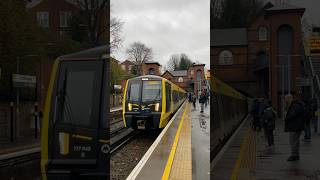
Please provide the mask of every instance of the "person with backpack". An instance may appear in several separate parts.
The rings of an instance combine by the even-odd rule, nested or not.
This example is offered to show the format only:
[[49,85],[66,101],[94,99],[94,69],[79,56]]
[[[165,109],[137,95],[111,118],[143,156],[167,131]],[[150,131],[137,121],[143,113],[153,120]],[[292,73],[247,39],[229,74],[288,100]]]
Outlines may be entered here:
[[291,148],[291,154],[289,158],[286,160],[291,161],[295,161],[299,160],[300,138],[301,132],[304,130],[305,124],[306,115],[305,106],[304,102],[301,99],[302,94],[300,91],[299,93],[294,95],[293,99],[289,106],[285,119],[285,132],[289,132],[289,141]]
[[206,101],[206,93],[207,92],[203,91],[200,96],[199,101],[199,102],[201,105],[201,109],[200,113],[203,113],[204,105],[204,104]]
[[265,136],[267,140],[268,144],[268,146],[273,146],[274,144],[274,137],[273,132],[275,128],[275,121],[276,115],[275,111],[272,107],[272,104],[270,100],[268,100],[266,104],[266,108],[265,108],[261,118],[262,126],[264,130]]

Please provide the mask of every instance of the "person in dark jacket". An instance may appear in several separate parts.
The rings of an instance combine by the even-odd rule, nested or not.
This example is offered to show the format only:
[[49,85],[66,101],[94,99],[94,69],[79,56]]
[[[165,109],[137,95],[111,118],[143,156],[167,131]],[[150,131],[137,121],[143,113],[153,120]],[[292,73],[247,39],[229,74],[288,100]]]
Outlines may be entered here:
[[199,102],[201,105],[201,111],[199,112],[203,113],[204,105],[204,104],[206,101],[206,93],[207,92],[203,91],[200,96],[199,101]]
[[315,134],[316,133],[318,129],[318,120],[315,114],[318,108],[317,98],[316,100],[316,98],[312,98],[310,103],[311,115],[311,119],[313,126]]
[[252,124],[250,125],[252,125],[252,129],[255,131],[256,131],[259,123],[259,103],[258,99],[255,99],[253,102],[252,106],[251,107]]
[[289,132],[289,141],[291,148],[291,155],[288,159],[288,161],[294,161],[299,160],[300,137],[302,131],[303,131],[305,124],[305,105],[301,99],[301,93],[295,95],[293,100],[290,104],[288,111],[285,118],[285,132]]
[[316,109],[316,105],[313,99],[308,100],[310,101],[305,101],[306,106],[305,109],[306,113],[305,114],[305,120],[304,137],[305,141],[310,142],[311,140],[311,121],[313,118],[315,114]]
[[263,113],[261,118],[262,122],[262,126],[264,130],[265,136],[267,140],[268,144],[268,146],[273,146],[274,144],[274,139],[273,132],[275,128],[275,121],[276,115],[275,111],[272,107],[272,104],[270,100],[266,103],[266,107]]

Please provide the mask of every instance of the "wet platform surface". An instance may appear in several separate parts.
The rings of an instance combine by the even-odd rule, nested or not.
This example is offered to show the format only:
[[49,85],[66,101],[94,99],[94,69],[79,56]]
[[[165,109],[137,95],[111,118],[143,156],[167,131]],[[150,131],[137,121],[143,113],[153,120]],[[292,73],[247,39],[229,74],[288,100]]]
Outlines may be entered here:
[[190,103],[191,119],[191,125],[192,129],[191,130],[192,138],[191,143],[192,141],[192,178],[195,180],[209,180],[210,178],[210,142],[210,103],[208,103],[207,107],[204,108],[204,112],[200,114],[200,104],[197,104],[196,109],[193,108],[191,104]]
[[211,167],[211,179],[216,179],[221,180],[225,179],[262,180],[284,180],[288,179],[293,180],[316,180],[320,179],[320,134],[312,132],[312,138],[311,142],[304,141],[304,134],[302,131],[300,146],[300,161],[288,162],[287,159],[290,155],[289,134],[284,131],[284,124],[281,119],[277,119],[274,134],[275,146],[271,147],[268,147],[263,131],[257,132],[252,131],[249,125],[250,119],[247,119],[245,123],[241,128],[221,158],[214,167]]
[[178,180],[199,179],[203,180],[210,179],[209,171],[210,167],[209,159],[210,153],[209,149],[210,141],[210,129],[209,131],[210,123],[210,109],[209,105],[205,108],[203,113],[200,113],[200,106],[198,103],[195,110],[192,105],[186,102],[176,114],[171,123],[163,131],[139,163],[128,177],[127,179],[147,180],[152,179],[167,179]]

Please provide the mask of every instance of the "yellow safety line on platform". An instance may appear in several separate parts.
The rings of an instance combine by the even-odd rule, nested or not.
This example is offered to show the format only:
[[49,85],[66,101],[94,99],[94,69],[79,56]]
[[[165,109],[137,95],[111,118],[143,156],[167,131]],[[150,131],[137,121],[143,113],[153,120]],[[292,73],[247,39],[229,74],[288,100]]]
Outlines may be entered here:
[[250,130],[250,129],[246,132],[245,138],[241,144],[240,150],[238,156],[235,166],[233,169],[230,180],[236,180],[238,176],[238,174],[241,164],[246,148],[247,143],[249,138]]
[[186,107],[181,119],[177,132],[175,136],[175,137],[172,148],[170,152],[170,153],[164,172],[162,178],[162,180],[168,180],[169,178],[170,173],[174,158],[176,150],[180,135],[182,126],[185,118],[185,114],[186,114],[188,107],[189,109],[189,104],[187,103]]

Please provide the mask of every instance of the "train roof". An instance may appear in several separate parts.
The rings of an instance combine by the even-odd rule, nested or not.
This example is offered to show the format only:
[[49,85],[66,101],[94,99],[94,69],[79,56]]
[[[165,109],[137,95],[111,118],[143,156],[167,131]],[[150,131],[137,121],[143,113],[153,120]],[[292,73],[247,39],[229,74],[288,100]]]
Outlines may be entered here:
[[146,78],[159,79],[168,80],[164,78],[159,76],[153,75],[143,75],[145,76],[140,76],[129,79],[129,80],[136,79]]
[[152,75],[142,75],[144,76],[140,76],[129,79],[128,80],[140,79],[145,78],[159,79],[167,81],[173,84],[179,88],[183,90],[185,90],[174,83],[165,78],[164,78],[160,76]]
[[234,97],[240,99],[246,99],[246,96],[241,93],[230,86],[222,81],[215,77],[213,77],[211,81],[212,85],[211,86],[213,91],[219,94],[222,94],[228,96]]
[[57,59],[64,60],[86,60],[90,59],[95,60],[104,58],[104,56],[107,57],[108,51],[108,49],[106,45],[105,46],[101,46],[77,52],[61,56]]

